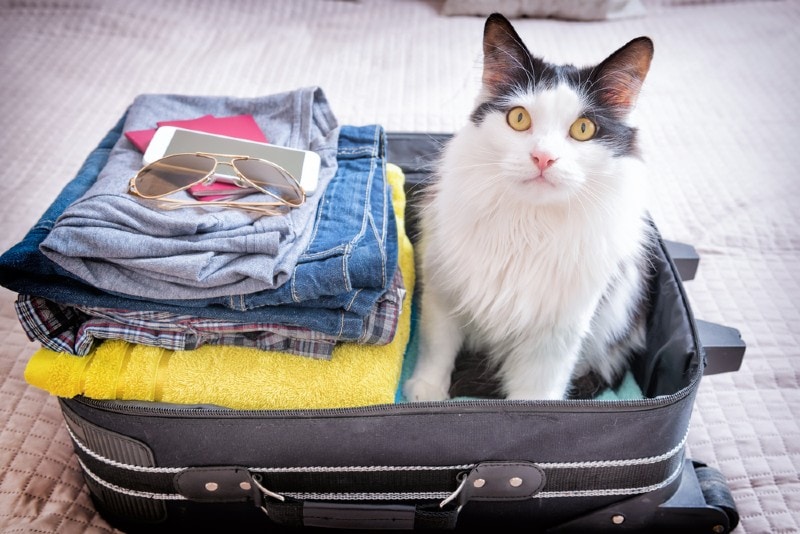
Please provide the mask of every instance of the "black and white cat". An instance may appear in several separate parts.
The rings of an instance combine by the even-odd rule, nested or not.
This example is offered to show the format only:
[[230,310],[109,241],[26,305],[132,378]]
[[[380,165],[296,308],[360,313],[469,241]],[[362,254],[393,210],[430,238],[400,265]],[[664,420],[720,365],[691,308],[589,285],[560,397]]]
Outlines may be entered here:
[[430,196],[422,212],[420,266],[423,285],[418,363],[404,390],[409,401],[448,399],[456,357],[460,350],[480,354],[499,381],[500,396],[511,399],[561,399],[617,383],[629,366],[630,353],[643,348],[647,295],[647,246],[654,236],[645,216],[645,174],[637,148],[636,129],[627,122],[653,57],[653,44],[647,36],[634,39],[596,66],[583,68],[551,64],[531,55],[508,20],[497,13],[487,19],[484,32],[482,88],[468,124],[454,136],[443,151]]

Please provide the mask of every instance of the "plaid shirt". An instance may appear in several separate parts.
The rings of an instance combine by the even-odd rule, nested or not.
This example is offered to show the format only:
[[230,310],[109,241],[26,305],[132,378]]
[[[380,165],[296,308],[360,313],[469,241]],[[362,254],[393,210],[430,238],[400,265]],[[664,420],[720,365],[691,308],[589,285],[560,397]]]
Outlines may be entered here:
[[387,344],[394,338],[405,292],[402,276],[398,267],[392,285],[366,318],[362,335],[357,339],[345,339],[304,328],[280,324],[224,321],[166,312],[140,311],[60,304],[40,297],[19,294],[15,304],[16,312],[22,326],[29,338],[52,350],[78,355],[87,355],[98,339],[120,339],[133,343],[160,347],[172,350],[190,350],[205,345],[231,345],[279,351],[320,359],[330,359],[335,343],[342,341],[379,345]]

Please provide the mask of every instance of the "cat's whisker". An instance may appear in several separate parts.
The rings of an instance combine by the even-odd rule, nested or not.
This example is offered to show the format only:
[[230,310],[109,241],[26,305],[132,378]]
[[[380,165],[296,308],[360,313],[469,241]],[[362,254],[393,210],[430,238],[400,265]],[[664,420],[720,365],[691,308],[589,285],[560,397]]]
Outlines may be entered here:
[[[582,199],[581,198],[580,194],[579,194],[575,196],[576,200],[581,207],[584,213],[584,214],[587,218],[589,217],[589,213]],[[571,207],[571,203],[570,201],[570,205]]]
[[612,185],[592,177],[585,177],[583,184],[578,188],[578,193],[590,196],[590,197],[599,201],[608,202],[612,199],[617,197],[617,189]]
[[596,207],[603,211],[608,217],[614,217],[614,207],[606,199],[599,196],[594,192],[587,189],[581,189],[576,196],[584,199],[591,203],[591,205]]
[[616,186],[603,181],[591,179],[587,181],[587,185],[584,189],[591,192],[599,198],[602,197],[602,200],[608,203],[620,202],[624,202],[624,192],[620,191],[619,187]]

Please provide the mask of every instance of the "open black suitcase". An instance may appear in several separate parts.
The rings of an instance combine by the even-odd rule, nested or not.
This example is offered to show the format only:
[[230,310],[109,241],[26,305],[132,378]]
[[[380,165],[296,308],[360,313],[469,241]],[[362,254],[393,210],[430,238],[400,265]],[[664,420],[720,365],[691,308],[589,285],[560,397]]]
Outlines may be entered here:
[[[726,482],[718,471],[684,455],[694,397],[703,374],[738,370],[745,348],[737,330],[694,320],[681,282],[692,278],[699,260],[691,246],[662,241],[652,254],[658,274],[653,288],[654,306],[649,322],[648,353],[634,363],[633,374],[647,399],[624,401],[533,401],[471,400],[377,405],[351,409],[242,411],[209,407],[93,400],[81,397],[59,400],[88,487],[99,511],[115,526],[129,532],[181,531],[270,532],[320,528],[398,530],[490,528],[492,532],[695,531],[721,533],[734,529],[739,519]],[[407,226],[413,241],[414,200],[446,135],[396,133],[387,135],[387,160],[404,169],[408,196]]]

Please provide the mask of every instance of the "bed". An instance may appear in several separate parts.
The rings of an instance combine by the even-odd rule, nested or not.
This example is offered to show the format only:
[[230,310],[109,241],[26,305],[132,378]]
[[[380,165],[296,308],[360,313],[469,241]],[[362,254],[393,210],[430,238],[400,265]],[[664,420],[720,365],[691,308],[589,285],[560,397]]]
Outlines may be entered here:
[[[512,20],[534,53],[580,65],[596,62],[635,36],[649,35],[657,52],[637,109],[643,151],[650,173],[650,212],[665,238],[693,245],[700,257],[698,273],[686,286],[695,317],[739,329],[748,347],[739,371],[705,376],[699,391],[688,437],[688,455],[720,470],[727,480],[741,517],[736,533],[800,532],[800,232],[797,133],[800,104],[795,92],[800,78],[800,3],[790,0],[750,1],[644,0],[624,3],[635,9],[584,20],[540,10]],[[309,86],[322,86],[341,125],[381,124],[391,132],[453,133],[467,119],[479,82],[484,2],[466,2],[476,14],[459,14],[451,0],[333,0],[189,2],[70,0],[1,0],[0,31],[2,178],[0,182],[0,252],[9,248],[23,237],[138,93],[258,96]],[[93,510],[56,398],[27,384],[22,373],[37,344],[28,339],[16,318],[14,293],[0,287],[0,532],[116,532]],[[539,2],[522,2],[523,7],[538,7]]]

